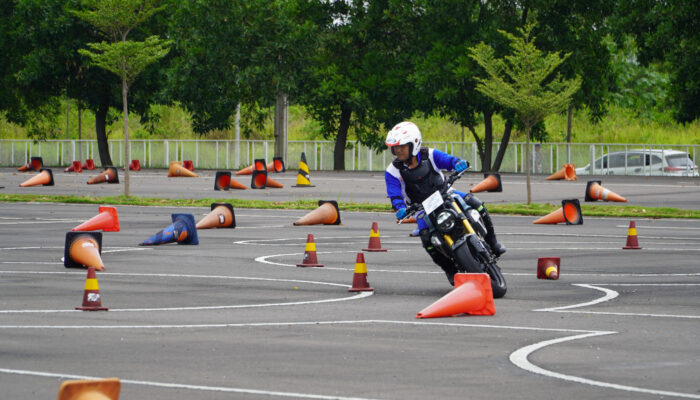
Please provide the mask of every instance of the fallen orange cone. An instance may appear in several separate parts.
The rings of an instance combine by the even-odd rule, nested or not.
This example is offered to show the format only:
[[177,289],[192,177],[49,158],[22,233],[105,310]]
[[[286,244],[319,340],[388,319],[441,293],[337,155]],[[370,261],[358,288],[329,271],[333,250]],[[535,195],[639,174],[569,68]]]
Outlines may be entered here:
[[381,244],[380,235],[378,230],[378,226],[377,222],[373,222],[371,228],[369,241],[368,248],[363,249],[363,251],[374,252],[385,252],[388,250],[381,248]]
[[585,194],[585,201],[595,201],[599,200],[621,202],[625,202],[627,201],[624,197],[620,196],[613,192],[601,186],[601,181],[588,181]]
[[308,234],[306,243],[304,256],[301,264],[296,264],[297,267],[324,267],[324,264],[319,264],[317,258],[316,247],[313,234]]
[[450,292],[417,314],[416,318],[432,318],[453,316],[461,314],[482,315],[494,315],[495,313],[490,277],[484,273],[475,274],[458,273],[454,275],[455,288]]
[[285,172],[285,165],[283,159],[280,157],[273,157],[273,161],[267,164],[267,171],[270,172],[274,172],[278,173]]
[[634,221],[630,221],[627,238],[626,245],[622,248],[625,249],[641,249],[643,248],[639,246],[637,236],[636,225]]
[[72,172],[81,173],[82,171],[82,166],[80,161],[73,161],[71,165],[68,168],[64,169],[64,172]]
[[229,190],[230,186],[231,178],[231,173],[228,171],[217,171],[215,176],[214,189],[219,191],[222,190]]
[[80,268],[84,267],[93,268],[103,272],[105,268],[101,256],[102,233],[98,232],[66,232],[64,251],[64,266],[67,268]]
[[168,177],[199,177],[199,176],[183,166],[179,161],[173,161],[170,163]]
[[568,200],[562,200],[562,207],[557,210],[550,213],[532,222],[535,224],[556,224],[564,222],[568,225],[578,225],[583,224],[583,220],[579,202],[578,199],[572,199]]
[[367,270],[365,262],[363,253],[359,252],[361,253],[357,253],[356,261],[354,269],[353,282],[352,286],[349,290],[349,292],[372,291],[374,290],[369,284],[367,280]]
[[41,169],[40,173],[28,179],[24,182],[19,185],[19,187],[28,187],[41,185],[46,186],[54,186],[54,182],[53,175],[51,169]]
[[31,157],[29,163],[18,168],[18,171],[23,172],[30,170],[36,171],[40,171],[43,167],[43,161],[42,157]]
[[98,215],[79,225],[73,228],[72,231],[89,231],[102,230],[106,232],[116,232],[120,231],[120,228],[117,211],[115,207],[101,206],[98,209]]
[[267,176],[266,181],[266,185],[267,187],[276,188],[283,188],[284,186],[280,183],[271,178],[272,177]]
[[233,207],[230,203],[211,203],[211,212],[196,224],[196,229],[225,228],[235,228],[235,215]]
[[71,380],[62,382],[58,395],[58,400],[118,400],[120,395],[121,383],[118,378],[107,378],[96,380]]
[[94,177],[90,178],[87,184],[97,184],[106,182],[114,184],[119,183],[118,172],[115,167],[107,167],[103,172],[98,175]]
[[560,257],[538,257],[537,274],[537,279],[546,279],[557,280],[559,276],[560,266]]
[[340,225],[340,215],[338,205],[336,201],[330,201],[318,200],[319,207],[293,223],[294,226],[323,224],[326,225]]
[[492,192],[502,192],[502,186],[501,181],[500,174],[496,173],[487,173],[483,175],[485,179],[473,187],[469,192],[474,193],[485,191]]
[[242,169],[241,169],[234,174],[236,175],[251,175],[253,172],[255,165],[256,164],[251,164],[251,165]]
[[94,267],[89,267],[87,277],[85,284],[82,306],[75,307],[76,310],[89,311],[107,311],[108,307],[103,307],[101,301],[101,296],[99,291],[99,287]]
[[264,189],[267,185],[267,171],[264,159],[256,159],[254,162],[252,174],[251,179],[251,189]]
[[576,172],[574,164],[563,164],[562,169],[558,171],[546,178],[546,180],[559,180],[564,179],[568,181],[577,180]]

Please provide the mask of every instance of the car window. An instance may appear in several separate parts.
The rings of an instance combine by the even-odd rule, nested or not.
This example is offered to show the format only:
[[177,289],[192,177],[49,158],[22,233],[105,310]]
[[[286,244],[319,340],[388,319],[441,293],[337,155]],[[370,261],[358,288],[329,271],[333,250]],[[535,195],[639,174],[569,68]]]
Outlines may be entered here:
[[628,167],[638,167],[642,166],[642,155],[640,154],[628,154]]
[[654,155],[646,154],[646,165],[650,165],[650,160],[652,165],[655,164],[660,164],[662,161],[660,156]]
[[673,155],[667,155],[666,160],[669,166],[674,167],[684,167],[692,164],[692,160],[685,154],[675,154]]
[[625,164],[625,154],[623,153],[614,153],[609,155],[609,162],[608,164],[610,168],[624,168]]

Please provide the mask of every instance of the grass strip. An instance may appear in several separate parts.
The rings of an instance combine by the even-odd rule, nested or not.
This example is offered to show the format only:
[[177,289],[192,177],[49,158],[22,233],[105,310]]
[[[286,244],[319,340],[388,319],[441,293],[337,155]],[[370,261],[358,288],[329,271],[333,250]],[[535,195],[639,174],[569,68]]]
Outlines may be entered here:
[[[121,196],[101,197],[57,195],[11,194],[0,194],[0,202],[41,202],[89,204],[186,207],[209,207],[213,202],[230,203],[235,208],[312,210],[318,207],[318,201],[309,199],[285,201],[248,200],[227,198],[177,199],[154,198],[133,196],[127,197]],[[586,216],[635,218],[671,218],[700,219],[700,210],[691,210],[666,207],[647,207],[623,205],[607,205],[603,203],[581,204],[582,214]],[[537,216],[545,215],[561,207],[561,204],[537,203],[526,204],[511,203],[507,204],[488,204],[490,214]],[[388,204],[343,202],[339,202],[339,207],[344,211],[387,212],[393,211]]]

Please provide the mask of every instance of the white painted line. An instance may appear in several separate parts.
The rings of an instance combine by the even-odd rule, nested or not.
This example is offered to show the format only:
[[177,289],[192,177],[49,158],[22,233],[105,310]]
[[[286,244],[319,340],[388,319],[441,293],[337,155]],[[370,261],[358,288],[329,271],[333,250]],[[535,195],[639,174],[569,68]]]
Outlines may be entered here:
[[594,380],[547,370],[531,363],[528,358],[530,354],[547,346],[566,342],[581,339],[612,334],[617,332],[593,332],[584,334],[543,341],[538,343],[523,347],[511,353],[510,360],[513,364],[526,371],[550,377],[567,381],[629,392],[649,394],[660,396],[666,396],[695,399],[700,399],[700,395],[688,393],[677,392],[649,389],[606,382]]
[[567,310],[575,308],[579,308],[593,305],[602,303],[613,299],[619,296],[618,292],[608,289],[596,286],[585,284],[574,284],[574,286],[578,286],[598,290],[604,292],[604,296],[594,300],[587,302],[570,305],[566,306],[538,309],[532,311],[546,311],[551,312],[563,310]]

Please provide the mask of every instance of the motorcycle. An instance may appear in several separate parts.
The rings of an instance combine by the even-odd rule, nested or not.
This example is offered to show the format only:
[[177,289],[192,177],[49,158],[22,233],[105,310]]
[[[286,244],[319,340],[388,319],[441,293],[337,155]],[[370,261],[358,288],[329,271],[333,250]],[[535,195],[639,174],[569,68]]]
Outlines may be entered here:
[[506,293],[507,289],[506,282],[497,263],[497,257],[485,240],[487,230],[478,211],[467,204],[462,196],[456,193],[452,186],[455,181],[462,177],[465,171],[453,172],[447,179],[442,189],[436,191],[423,202],[410,205],[405,216],[399,223],[403,222],[413,216],[424,219],[428,227],[430,240],[433,246],[441,253],[454,262],[455,272],[478,273],[487,273],[490,278],[494,298],[502,298]]

